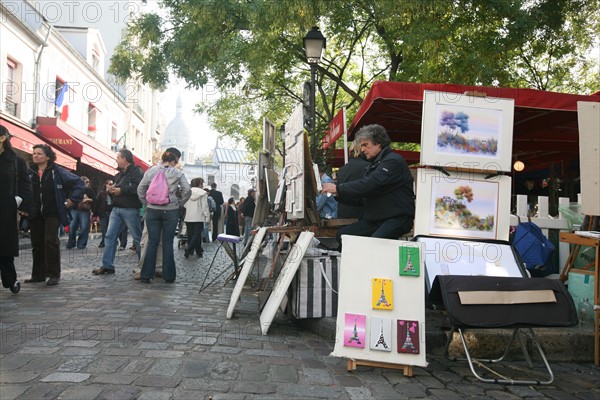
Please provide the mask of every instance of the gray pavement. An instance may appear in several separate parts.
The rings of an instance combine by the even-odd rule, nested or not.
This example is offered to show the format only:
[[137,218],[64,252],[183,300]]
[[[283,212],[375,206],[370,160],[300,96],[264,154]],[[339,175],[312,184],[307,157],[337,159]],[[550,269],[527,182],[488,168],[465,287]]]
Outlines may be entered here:
[[[7,289],[0,290],[0,399],[273,399],[306,398],[365,399],[451,399],[466,398],[497,399],[540,398],[563,399],[600,399],[600,370],[591,363],[553,362],[555,382],[548,386],[517,386],[481,383],[474,378],[465,363],[449,361],[440,355],[439,348],[428,349],[428,368],[413,368],[414,377],[404,377],[401,371],[379,368],[361,367],[355,372],[347,372],[345,360],[329,356],[335,341],[307,330],[278,315],[267,336],[260,333],[257,293],[250,287],[245,288],[232,321],[224,318],[234,283],[223,286],[223,278],[200,294],[198,290],[216,248],[216,244],[205,245],[205,257],[184,259],[182,250],[176,250],[178,277],[175,284],[167,284],[159,277],[149,285],[133,280],[135,257],[130,251],[119,251],[115,275],[93,276],[91,269],[100,266],[101,249],[97,249],[98,239],[93,239],[86,250],[63,250],[62,283],[54,287],[39,284],[23,284],[21,293],[14,295]],[[30,275],[31,263],[30,250],[25,250],[16,263],[21,282]],[[523,361],[517,361],[508,371],[513,374],[522,371],[541,376],[540,361],[534,358],[537,368],[531,372]],[[229,262],[224,253],[218,255],[211,277],[230,269]]]

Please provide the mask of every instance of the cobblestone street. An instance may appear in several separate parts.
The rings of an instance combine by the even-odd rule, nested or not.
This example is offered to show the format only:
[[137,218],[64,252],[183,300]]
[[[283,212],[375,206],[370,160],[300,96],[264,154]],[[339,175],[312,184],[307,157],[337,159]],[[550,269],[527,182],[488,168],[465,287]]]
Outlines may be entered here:
[[[254,290],[248,287],[243,293],[232,321],[224,318],[234,283],[223,286],[223,281],[231,267],[225,252],[220,252],[210,277],[226,272],[214,285],[199,293],[199,288],[217,245],[206,244],[204,258],[183,259],[183,250],[176,250],[177,279],[175,284],[167,284],[159,277],[148,285],[132,279],[136,256],[129,250],[119,250],[115,275],[94,276],[91,269],[100,266],[101,249],[96,248],[99,239],[93,239],[86,250],[63,250],[62,280],[58,286],[50,287],[42,283],[23,284],[21,292],[15,296],[5,289],[0,292],[0,399],[267,399],[271,398],[408,399],[424,398],[439,399],[479,398],[484,399],[548,398],[559,399],[596,399],[600,397],[600,370],[591,364],[551,363],[556,379],[550,386],[514,386],[481,383],[474,378],[465,363],[451,362],[436,354],[428,354],[429,367],[416,369],[410,379],[397,370],[361,367],[355,372],[347,372],[345,360],[328,356],[333,348],[334,342],[297,327],[281,316],[277,317],[267,336],[261,335],[258,316],[258,299]],[[16,264],[21,282],[30,276],[31,260],[30,250],[23,250]],[[526,368],[524,361],[516,366]]]

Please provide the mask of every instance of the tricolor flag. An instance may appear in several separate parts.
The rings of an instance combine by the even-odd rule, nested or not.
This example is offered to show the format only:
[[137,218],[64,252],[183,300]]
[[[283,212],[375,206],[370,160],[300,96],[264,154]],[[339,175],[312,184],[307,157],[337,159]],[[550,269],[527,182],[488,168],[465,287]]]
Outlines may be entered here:
[[[56,97],[55,102],[56,107],[59,108],[62,106],[60,118],[61,120],[66,122],[68,117],[69,112],[68,107],[68,84],[69,83],[65,82],[64,83]],[[67,96],[67,102],[63,105],[64,99],[65,101],[65,96]]]

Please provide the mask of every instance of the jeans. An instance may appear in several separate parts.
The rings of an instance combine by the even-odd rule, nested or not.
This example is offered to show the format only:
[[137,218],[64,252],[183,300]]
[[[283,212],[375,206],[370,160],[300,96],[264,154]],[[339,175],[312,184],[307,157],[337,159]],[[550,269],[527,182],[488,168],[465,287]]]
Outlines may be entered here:
[[60,223],[58,216],[48,216],[46,217],[40,216],[30,220],[30,235],[32,247],[33,257],[32,273],[31,278],[42,281],[46,278],[60,278],[61,272],[61,267],[60,244],[58,234]]
[[336,238],[339,245],[339,249],[341,249],[342,245],[341,235],[363,236],[368,237],[394,239],[398,239],[404,234],[409,232],[413,226],[413,216],[400,216],[402,217],[390,218],[384,221],[371,222],[362,220],[341,228],[336,232]]
[[245,247],[247,244],[252,226],[253,217],[249,216],[245,216],[244,219],[244,241],[243,243]]
[[141,230],[141,226],[139,214],[139,210],[136,208],[125,208],[113,207],[110,216],[108,228],[105,240],[105,247],[102,258],[102,267],[105,269],[115,270],[114,262],[117,245],[117,238],[121,230],[123,224],[125,224],[131,232],[133,238],[133,242],[136,247],[136,251],[139,259],[140,252]]
[[[72,220],[69,226],[69,237],[67,245],[67,248],[72,248],[76,245],[78,249],[84,249],[87,245],[90,227],[90,211],[82,211],[75,208],[71,208],[70,212]],[[78,228],[80,228],[80,232],[78,237],[76,241],[76,236]]]
[[157,251],[159,244],[162,238],[163,262],[163,278],[167,281],[176,279],[176,270],[173,245],[174,239],[179,221],[179,210],[160,210],[147,208],[145,214],[145,222],[148,232],[148,244],[141,274],[141,279],[152,279],[155,275],[157,256]]

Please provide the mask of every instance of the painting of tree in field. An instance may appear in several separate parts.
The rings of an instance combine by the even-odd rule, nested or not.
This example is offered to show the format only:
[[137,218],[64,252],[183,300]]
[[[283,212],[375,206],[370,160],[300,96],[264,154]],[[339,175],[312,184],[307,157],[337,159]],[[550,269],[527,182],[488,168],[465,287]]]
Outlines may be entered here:
[[454,236],[484,238],[496,238],[496,221],[498,197],[498,183],[494,182],[470,180],[455,181],[439,182],[432,186],[432,203],[433,216],[431,224],[431,233],[435,233]]
[[500,110],[442,104],[437,106],[437,127],[436,131],[437,137],[437,152],[489,157],[496,157],[498,150],[498,141],[501,130],[501,122],[502,114]]

